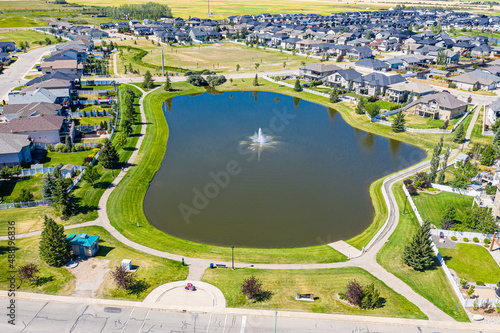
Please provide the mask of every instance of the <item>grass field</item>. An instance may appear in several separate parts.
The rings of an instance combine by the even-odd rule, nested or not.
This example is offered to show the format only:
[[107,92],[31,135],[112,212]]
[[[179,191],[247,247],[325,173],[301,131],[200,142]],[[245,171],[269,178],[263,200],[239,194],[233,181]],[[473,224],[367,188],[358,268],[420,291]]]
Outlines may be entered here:
[[33,195],[35,200],[41,200],[41,192],[40,190],[43,180],[42,178],[30,178],[25,180],[15,181],[0,181],[0,197],[3,202],[18,202],[18,198],[21,193],[22,189],[26,189],[30,191]]
[[488,250],[481,245],[467,244],[458,243],[456,248],[452,249],[444,248],[439,249],[440,252],[449,268],[455,270],[459,277],[468,280],[466,281],[476,282],[480,281],[484,283],[490,283],[497,284],[500,280],[500,268],[489,253]]
[[36,31],[30,30],[19,30],[15,31],[0,31],[0,41],[14,41],[18,47],[21,41],[26,41],[30,44],[30,49],[40,47],[39,42],[42,41],[44,46],[46,43],[45,39],[49,37],[53,44],[57,41],[53,36]]
[[[402,259],[402,253],[405,246],[410,242],[412,235],[418,230],[419,225],[415,215],[412,211],[407,210],[406,215],[400,214],[400,219],[397,227],[395,231],[390,237],[388,241],[377,255],[377,262],[383,266],[386,270],[393,274],[407,284],[416,292],[424,297],[453,318],[459,321],[468,321],[468,318],[462,306],[458,308],[458,313],[456,313],[456,309],[459,302],[443,270],[437,265],[431,269],[423,272],[419,272],[412,269],[405,265]],[[399,207],[400,213],[402,213],[404,202],[404,194],[401,185],[403,183],[397,183],[393,188]]]
[[474,112],[480,112],[480,113],[472,131],[471,135],[470,144],[471,145],[475,143],[486,144],[491,144],[493,139],[493,136],[488,136],[482,135],[483,123],[484,111],[484,107],[481,107],[479,110]]
[[[412,128],[421,129],[440,128],[444,126],[444,121],[439,119],[426,118],[406,113],[405,115],[406,125],[407,126]],[[456,118],[449,121],[448,128],[452,128],[456,124],[460,118]],[[394,115],[389,117],[388,116],[388,120],[392,122],[396,116]]]
[[[346,268],[310,270],[270,270],[238,269],[234,271],[227,269],[208,269],[205,273],[203,280],[220,288],[225,295],[228,307],[240,307],[256,309],[302,311],[321,313],[331,313],[376,316],[427,319],[425,315],[413,304],[367,272],[359,268],[350,267]],[[337,293],[345,291],[346,284],[352,280],[356,280],[363,285],[374,283],[384,301],[384,306],[371,310],[364,310],[348,305],[338,300]],[[252,274],[263,282],[263,289],[272,292],[270,299],[260,302],[247,301],[245,296],[241,293],[240,286],[244,279],[250,277]],[[294,300],[297,292],[306,293],[314,292],[316,300],[312,302],[303,302]]]
[[[117,291],[109,273],[98,291],[98,297],[103,298],[111,297],[124,299],[141,300],[152,290],[159,285],[173,281],[182,280],[187,277],[188,270],[187,266],[182,267],[180,263],[146,254],[128,247],[119,242],[114,238],[102,227],[86,227],[71,230],[71,233],[83,233],[100,236],[99,243],[100,249],[96,256],[97,259],[110,260],[109,268],[113,268],[120,264],[123,258],[131,259],[133,264],[139,266],[137,273],[138,280],[144,280],[145,288],[135,293],[128,293],[124,291]],[[18,290],[21,291],[40,292],[59,295],[70,295],[75,287],[75,277],[64,267],[56,268],[48,266],[39,256],[38,247],[40,236],[16,240],[16,267],[32,262],[36,263],[40,270],[39,276],[41,281],[40,285],[32,285],[27,282],[23,283]],[[7,267],[8,254],[6,241],[0,241],[0,266]],[[10,272],[3,268],[0,272],[0,289],[8,290],[8,276]]]
[[70,152],[66,153],[52,152],[47,152],[47,156],[38,162],[45,164],[44,167],[56,166],[60,163],[64,164],[71,164],[79,166],[83,165],[84,158],[90,154],[90,151],[83,151],[79,152]]
[[[122,48],[124,54],[118,57],[118,68],[120,75],[125,73],[124,66],[131,64],[134,70],[138,70],[142,74],[149,69],[153,74],[161,72],[161,49],[163,49],[165,66],[170,68],[169,71],[179,72],[179,68],[199,71],[206,69],[224,73],[237,73],[236,66],[240,65],[239,71],[247,73],[251,69],[251,73],[269,71],[281,71],[301,66],[301,62],[312,63],[319,63],[319,59],[296,55],[281,53],[274,50],[266,50],[262,48],[253,48],[233,43],[221,43],[187,46],[157,46],[152,44],[150,40],[138,39],[136,45],[130,40],[115,42],[119,45],[131,46],[130,52],[126,47]],[[139,62],[133,58],[141,52],[133,48],[139,48],[148,52]],[[259,68],[255,70],[255,63],[259,63]],[[285,61],[287,66],[282,67]]]
[[75,126],[92,125],[98,125],[102,123],[100,122],[108,122],[109,119],[113,119],[110,117],[84,117],[86,118],[81,118],[75,119],[74,118]]
[[428,220],[438,228],[441,226],[442,214],[448,206],[452,206],[456,209],[457,213],[456,219],[461,222],[467,209],[471,207],[474,198],[471,196],[462,195],[448,192],[442,192],[438,194],[420,193],[420,194],[412,197],[413,200],[423,219]]

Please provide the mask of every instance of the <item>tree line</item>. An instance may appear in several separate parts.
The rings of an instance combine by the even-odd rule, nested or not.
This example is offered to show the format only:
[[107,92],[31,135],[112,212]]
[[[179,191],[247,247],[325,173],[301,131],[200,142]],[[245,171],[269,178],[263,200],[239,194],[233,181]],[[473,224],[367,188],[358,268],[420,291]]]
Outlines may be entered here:
[[162,4],[150,2],[146,3],[140,4],[124,4],[117,7],[100,7],[99,12],[102,15],[113,18],[118,19],[134,19],[141,20],[145,19],[158,20],[161,18],[166,17],[171,18],[172,14],[170,9],[167,4]]

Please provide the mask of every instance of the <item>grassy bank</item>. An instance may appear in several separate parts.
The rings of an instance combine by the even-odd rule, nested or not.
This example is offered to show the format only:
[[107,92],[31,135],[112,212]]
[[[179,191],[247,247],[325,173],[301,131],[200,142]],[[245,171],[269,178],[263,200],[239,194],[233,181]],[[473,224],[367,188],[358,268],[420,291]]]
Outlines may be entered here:
[[[377,262],[383,266],[386,270],[393,274],[407,284],[416,292],[424,297],[450,316],[459,321],[468,321],[468,318],[463,308],[459,306],[457,314],[456,311],[459,301],[452,288],[442,268],[437,264],[431,269],[424,272],[418,272],[408,267],[402,260],[402,253],[405,246],[411,241],[412,235],[418,230],[419,225],[414,213],[407,210],[406,215],[400,214],[400,218],[399,223],[395,231],[391,236],[388,241],[377,255]],[[404,194],[400,183],[397,183],[394,188],[395,195],[401,212],[404,204]]]
[[[359,315],[408,318],[417,319],[428,319],[425,315],[413,304],[391,289],[381,281],[362,269],[353,267],[344,268],[309,270],[270,270],[238,269],[234,271],[227,269],[208,269],[205,273],[203,280],[216,286],[224,293],[228,307],[239,307],[255,309],[280,310]],[[350,280],[356,280],[363,285],[374,283],[383,299],[383,305],[377,309],[363,310],[346,304],[338,299],[338,292],[345,292],[345,287]],[[261,302],[247,301],[245,296],[241,292],[241,283],[252,274],[263,282],[263,289],[273,293],[270,298]],[[306,293],[314,292],[315,302],[303,302],[294,300],[297,292]]]
[[[152,256],[125,246],[114,238],[102,227],[86,227],[71,230],[71,233],[83,233],[100,236],[99,243],[100,249],[94,260],[110,260],[108,267],[112,269],[120,264],[123,258],[131,259],[133,264],[139,267],[137,271],[137,278],[145,282],[143,288],[133,293],[129,293],[122,290],[117,291],[109,272],[97,293],[97,297],[139,300],[144,299],[150,291],[160,285],[173,281],[182,280],[187,277],[188,267],[167,259]],[[67,268],[63,267],[57,268],[48,266],[40,257],[38,248],[40,236],[16,240],[16,263],[17,267],[33,262],[37,264],[40,270],[40,284],[32,285],[27,282],[23,283],[18,290],[21,291],[36,292],[59,295],[71,295],[75,287],[75,278]],[[7,241],[0,241],[0,266],[8,267]],[[4,269],[0,271],[0,289],[8,290],[8,270]],[[18,280],[17,285],[21,284]]]

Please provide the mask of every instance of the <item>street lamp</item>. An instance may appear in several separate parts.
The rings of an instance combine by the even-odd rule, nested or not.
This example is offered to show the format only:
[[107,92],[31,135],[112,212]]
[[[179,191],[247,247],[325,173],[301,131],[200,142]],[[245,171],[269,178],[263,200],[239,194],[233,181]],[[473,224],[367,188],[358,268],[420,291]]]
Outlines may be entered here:
[[406,208],[406,204],[408,200],[408,196],[405,195],[405,201],[403,215],[405,215]]
[[234,270],[234,246],[231,247],[232,251],[232,270]]

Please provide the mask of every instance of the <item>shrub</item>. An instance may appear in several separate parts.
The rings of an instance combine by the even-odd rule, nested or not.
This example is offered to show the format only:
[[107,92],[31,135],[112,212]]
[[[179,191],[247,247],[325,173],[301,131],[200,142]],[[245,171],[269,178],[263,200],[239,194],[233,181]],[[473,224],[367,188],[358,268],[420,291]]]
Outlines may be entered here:
[[56,151],[61,152],[65,146],[63,143],[60,143],[56,144],[54,148],[55,148]]
[[451,239],[453,241],[457,241],[457,237],[456,236],[452,236]]
[[478,237],[474,237],[473,240],[473,242],[478,243],[479,241]]
[[188,76],[187,82],[195,86],[207,86],[208,84],[208,82],[200,75],[192,75]]
[[245,278],[241,286],[241,292],[249,299],[255,299],[258,295],[263,293],[262,288],[262,282],[254,276],[253,275],[246,279]]
[[461,277],[460,284],[461,285],[463,289],[467,289],[467,287],[468,281],[466,279],[462,278]]
[[218,86],[226,82],[226,80],[225,76],[221,75],[217,76],[217,75],[213,76],[208,76],[207,79],[208,83],[212,86]]
[[477,286],[484,286],[484,282],[480,280],[479,279],[476,283]]
[[345,293],[341,293],[340,296],[343,299],[349,302],[350,304],[355,305],[363,309],[372,309],[378,307],[380,298],[378,290],[376,290],[373,283],[365,287],[364,287],[355,280],[353,280],[348,282]]
[[491,240],[490,242],[490,239],[486,238],[483,240],[486,245],[490,244]]
[[64,153],[67,153],[68,151],[68,149],[65,145],[62,149],[63,154]]
[[90,156],[85,157],[83,162],[84,164],[91,163],[94,157],[95,156],[88,155]]
[[83,151],[84,149],[83,145],[79,143],[77,143],[76,145],[75,143],[74,149],[78,152]]
[[72,147],[71,150],[71,152],[75,152],[76,151],[75,147]]
[[112,276],[114,281],[117,286],[118,289],[130,290],[131,288],[134,284],[136,280],[135,275],[135,273],[125,270],[121,265],[116,267],[115,268],[111,273]]
[[470,240],[468,238],[464,237],[463,240],[464,242],[468,242]]
[[53,145],[49,144],[47,147],[48,152],[49,151],[52,151],[53,149]]

